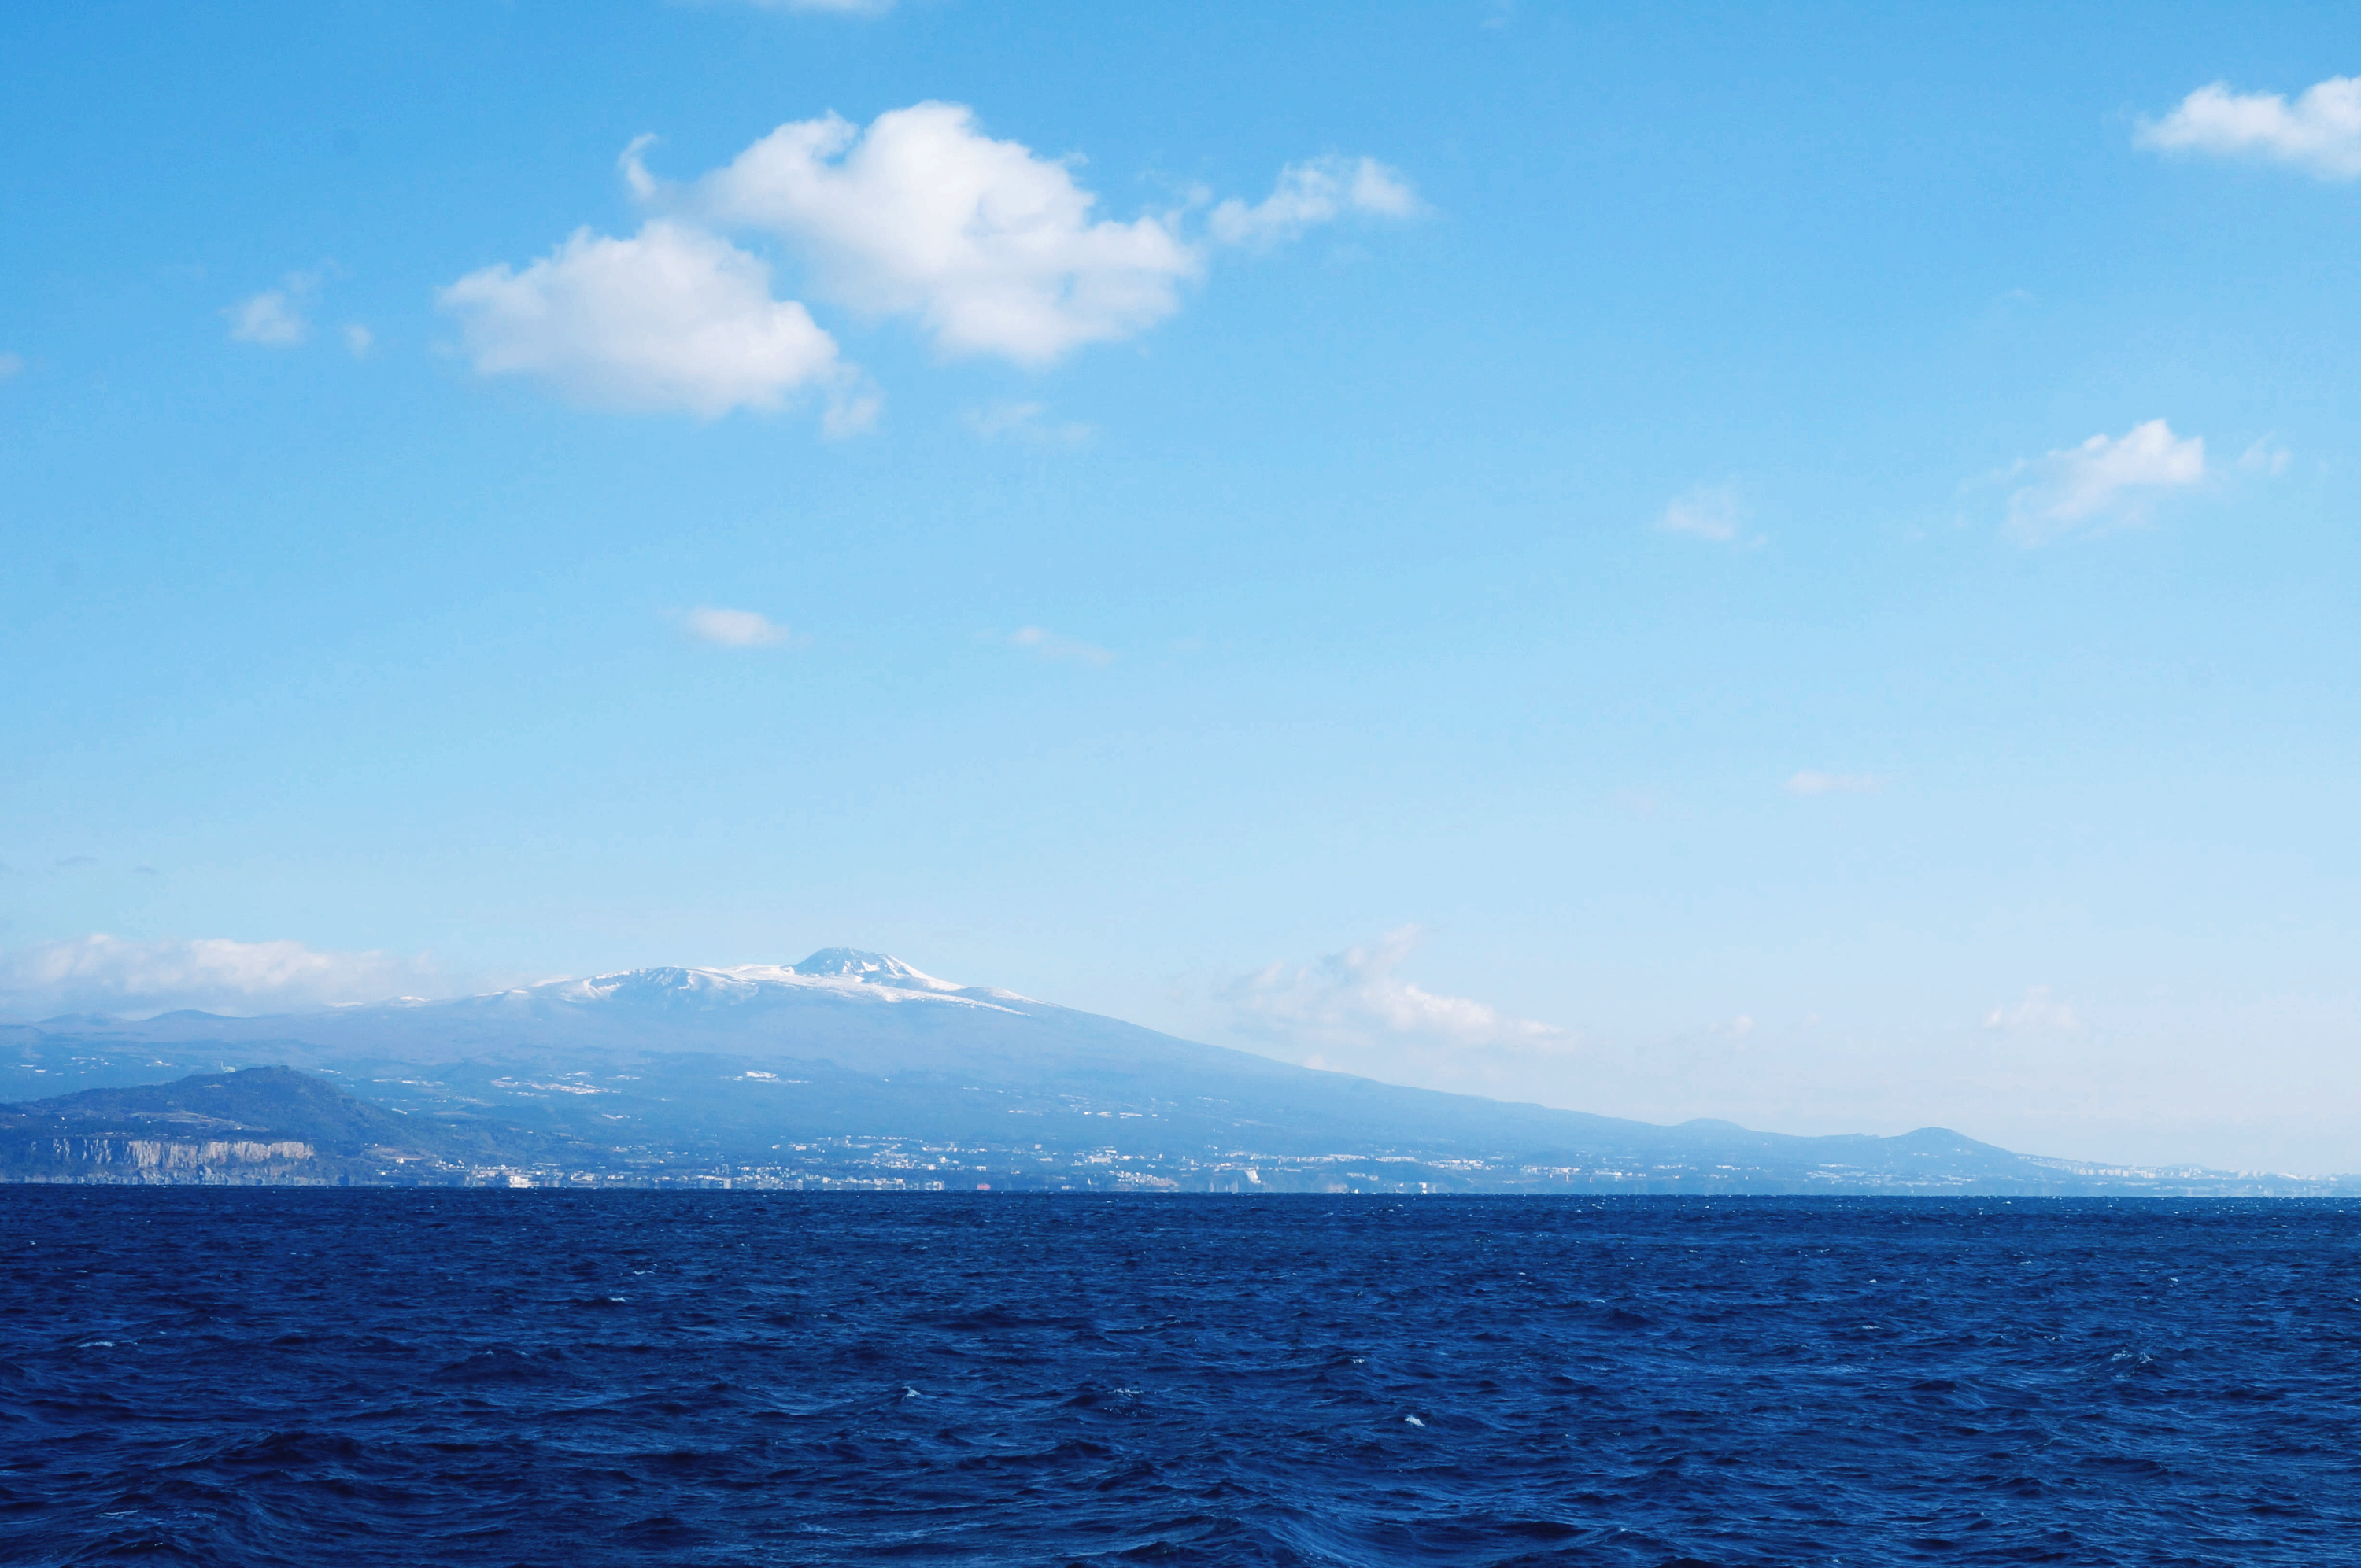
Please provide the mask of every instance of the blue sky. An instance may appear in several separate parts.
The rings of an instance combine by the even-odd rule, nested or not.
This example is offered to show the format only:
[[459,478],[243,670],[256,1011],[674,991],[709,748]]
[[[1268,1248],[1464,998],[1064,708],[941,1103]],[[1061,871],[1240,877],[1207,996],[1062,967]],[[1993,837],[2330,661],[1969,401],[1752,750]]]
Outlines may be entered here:
[[2038,1153],[2361,1169],[2356,471],[2361,25],[2345,7],[1581,7],[1542,4],[1126,8],[917,0],[871,10],[631,4],[14,7],[1,17],[0,172],[0,1012],[273,1007],[665,962],[782,962],[832,943],[1301,1061],[1664,1121],[1707,1113],[1803,1133],[1943,1124]]

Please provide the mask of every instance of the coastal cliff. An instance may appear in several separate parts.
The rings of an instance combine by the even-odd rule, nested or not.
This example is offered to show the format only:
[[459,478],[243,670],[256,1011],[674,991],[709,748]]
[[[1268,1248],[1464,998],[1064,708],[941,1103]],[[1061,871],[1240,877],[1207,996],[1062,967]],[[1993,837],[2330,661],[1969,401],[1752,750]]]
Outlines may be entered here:
[[119,1136],[38,1139],[26,1146],[27,1161],[47,1161],[62,1168],[113,1167],[141,1173],[209,1170],[217,1168],[269,1166],[276,1174],[315,1157],[314,1146],[303,1141],[212,1140],[201,1143]]

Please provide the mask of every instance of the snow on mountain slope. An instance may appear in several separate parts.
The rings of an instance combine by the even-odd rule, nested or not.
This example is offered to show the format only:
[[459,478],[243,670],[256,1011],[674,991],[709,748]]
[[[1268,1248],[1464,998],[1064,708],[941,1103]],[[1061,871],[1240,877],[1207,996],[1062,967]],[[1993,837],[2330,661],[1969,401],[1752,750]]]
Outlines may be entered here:
[[425,1011],[458,1020],[560,1018],[564,1015],[601,1015],[615,1024],[636,1020],[725,1027],[749,1023],[755,1013],[827,999],[852,1003],[941,1003],[1009,1013],[1012,1003],[1033,1003],[1029,996],[935,978],[888,954],[823,946],[802,963],[741,963],[731,968],[634,968],[574,980],[557,980],[444,1002],[420,1002],[412,995],[335,1008],[350,1018]]
[[828,948],[796,964],[650,968],[551,981],[488,994],[426,1002],[405,998],[273,1016],[232,1019],[183,1012],[136,1023],[120,1020],[76,1021],[71,1033],[133,1040],[208,1042],[235,1057],[316,1066],[357,1056],[423,1062],[534,1056],[555,1059],[582,1052],[705,1051],[781,1059],[828,1060],[865,1072],[925,1070],[1033,1080],[1066,1070],[1216,1063],[1232,1072],[1301,1071],[1242,1053],[1185,1041],[994,988],[962,985],[925,973],[888,955]]
[[[665,1018],[756,1011],[826,996],[857,1003],[943,1003],[960,1006],[1010,1011],[1006,1003],[1030,1001],[1011,992],[961,985],[926,974],[888,955],[828,948],[796,965],[747,965],[726,968],[658,967],[551,981],[428,1006],[481,1015],[552,1015],[559,1009],[598,1010],[614,1015]],[[370,1003],[340,1011],[366,1014],[390,1005]],[[404,1011],[418,1005],[404,999]]]

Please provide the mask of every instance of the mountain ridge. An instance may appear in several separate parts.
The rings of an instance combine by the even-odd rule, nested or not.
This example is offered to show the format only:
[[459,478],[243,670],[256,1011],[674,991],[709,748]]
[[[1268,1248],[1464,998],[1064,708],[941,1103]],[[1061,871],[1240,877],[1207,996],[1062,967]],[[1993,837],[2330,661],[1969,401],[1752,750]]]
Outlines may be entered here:
[[1944,1128],[1800,1137],[1703,1118],[1672,1126],[1388,1084],[1180,1038],[1005,991],[940,980],[883,953],[826,948],[797,965],[640,968],[434,1002],[399,1000],[243,1019],[185,1011],[138,1020],[69,1017],[0,1028],[0,1091],[271,1062],[324,1074],[367,1099],[414,1113],[483,1114],[614,1154],[634,1168],[893,1168],[900,1145],[1024,1156],[1005,1176],[1097,1181],[1101,1166],[1142,1184],[1260,1188],[1350,1167],[1375,1190],[1954,1191],[2246,1190],[2232,1173],[2093,1177],[2097,1166],[2014,1153]]

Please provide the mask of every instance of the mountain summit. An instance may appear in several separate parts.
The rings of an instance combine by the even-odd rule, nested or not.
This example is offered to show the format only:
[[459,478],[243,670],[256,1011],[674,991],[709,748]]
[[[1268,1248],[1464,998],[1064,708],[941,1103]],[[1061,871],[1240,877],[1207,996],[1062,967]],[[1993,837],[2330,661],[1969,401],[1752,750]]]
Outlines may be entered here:
[[795,974],[809,978],[852,978],[867,983],[891,985],[932,992],[959,991],[965,988],[924,973],[892,956],[843,948],[820,948],[797,964],[787,966]]

